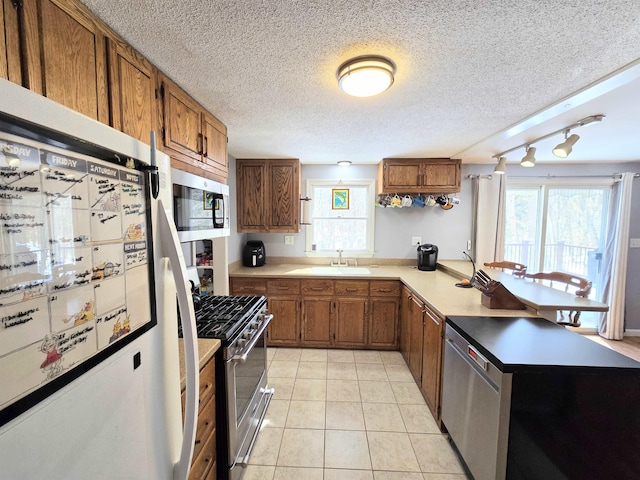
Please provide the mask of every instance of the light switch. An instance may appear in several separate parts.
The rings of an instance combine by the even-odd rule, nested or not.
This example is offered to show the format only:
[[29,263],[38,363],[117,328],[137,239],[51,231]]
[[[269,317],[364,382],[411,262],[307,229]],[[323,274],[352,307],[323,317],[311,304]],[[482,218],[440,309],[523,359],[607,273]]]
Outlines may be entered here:
[[285,238],[285,245],[293,245],[294,243],[294,236],[290,235],[285,235],[284,240]]
[[640,248],[640,238],[631,238],[630,240],[629,247],[632,248]]

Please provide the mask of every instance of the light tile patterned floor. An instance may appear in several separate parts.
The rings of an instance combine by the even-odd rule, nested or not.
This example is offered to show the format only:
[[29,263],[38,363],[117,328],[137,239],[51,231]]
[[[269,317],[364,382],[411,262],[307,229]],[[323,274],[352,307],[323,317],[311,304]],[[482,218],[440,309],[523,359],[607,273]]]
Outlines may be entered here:
[[466,480],[464,470],[446,438],[439,430],[420,392],[399,352],[268,348],[269,385],[276,389],[243,480]]

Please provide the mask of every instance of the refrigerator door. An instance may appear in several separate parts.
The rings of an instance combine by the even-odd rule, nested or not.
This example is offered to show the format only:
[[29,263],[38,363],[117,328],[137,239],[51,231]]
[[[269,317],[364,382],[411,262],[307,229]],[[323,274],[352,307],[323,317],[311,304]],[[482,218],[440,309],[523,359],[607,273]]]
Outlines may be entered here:
[[[192,425],[185,425],[183,434],[176,309],[176,284],[182,288],[184,283],[183,260],[168,251],[167,240],[175,241],[175,231],[167,237],[166,232],[172,225],[162,227],[159,218],[166,217],[165,205],[171,205],[172,199],[169,158],[157,151],[159,193],[158,200],[150,200],[153,247],[156,299],[154,308],[157,324],[113,354],[22,414],[0,427],[0,478],[63,479],[187,479],[193,443]],[[10,82],[0,79],[0,112],[55,132],[57,138],[68,138],[134,158],[149,166],[151,155],[148,146]],[[192,389],[197,383],[196,349],[191,349],[191,358],[186,360],[190,402],[197,402],[197,392]],[[194,308],[182,299],[183,318],[187,318]],[[187,413],[191,424],[196,415]],[[186,342],[192,344],[196,341],[186,338]]]

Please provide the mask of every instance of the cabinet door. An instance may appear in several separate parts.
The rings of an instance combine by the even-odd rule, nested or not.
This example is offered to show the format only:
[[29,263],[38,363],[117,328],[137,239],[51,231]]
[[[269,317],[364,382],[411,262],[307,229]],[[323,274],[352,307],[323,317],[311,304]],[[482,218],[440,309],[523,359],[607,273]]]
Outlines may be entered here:
[[109,39],[108,43],[109,57],[110,100],[112,127],[148,144],[150,140],[150,131],[156,129],[155,122],[155,111],[156,107],[155,94],[156,74],[152,65],[129,46],[114,39]]
[[203,112],[202,119],[203,147],[203,159],[207,166],[211,167],[217,174],[226,179],[228,175],[227,135],[227,129],[221,122],[207,112]]
[[439,317],[432,312],[426,307],[424,313],[423,357],[422,360],[422,380],[421,389],[426,400],[436,420],[439,420],[439,406],[441,362],[442,348],[442,322]]
[[409,364],[410,340],[410,323],[411,301],[412,295],[410,290],[403,286],[401,296],[400,319],[400,350],[408,366]]
[[268,171],[267,178],[267,193],[266,197],[268,209],[268,227],[270,232],[295,233],[299,232],[300,184],[299,161],[295,160],[268,160],[266,163]]
[[0,77],[11,81],[16,84],[23,85],[21,66],[21,58],[20,53],[21,47],[19,23],[18,7],[14,7],[12,0],[0,0]]
[[202,145],[200,107],[195,101],[176,85],[165,77],[161,77],[161,95],[163,99],[163,138],[164,146],[180,154],[197,162],[201,162]]
[[460,191],[460,181],[461,169],[460,160],[449,160],[451,159],[437,160],[436,159],[429,161],[425,161],[424,166],[424,173],[423,178],[424,186],[423,190],[442,193],[454,193]]
[[397,333],[398,313],[398,300],[393,298],[377,297],[370,298],[370,309],[371,313],[369,323],[369,337],[368,346],[372,348],[396,348],[398,337]]
[[[39,66],[42,85],[27,85],[31,90],[38,91],[41,87],[41,93],[46,97],[105,124],[109,123],[107,75],[105,38],[90,15],[73,2],[61,0],[41,0],[38,31],[40,56],[29,44],[27,55],[31,79],[37,76]],[[33,32],[28,32],[29,38],[33,39]]]
[[272,297],[268,298],[268,305],[269,311],[273,314],[273,318],[268,327],[268,345],[284,345],[289,346],[298,345],[300,336],[299,329],[299,298],[296,296],[287,296],[285,297]]
[[422,163],[420,159],[411,160],[399,159],[384,159],[382,165],[382,175],[383,187],[380,193],[403,193],[420,192],[422,183]]
[[329,297],[305,297],[302,301],[302,344],[309,346],[329,346],[331,342],[331,321],[333,309],[333,299]]
[[237,226],[238,232],[256,232],[267,231],[267,221],[265,213],[267,209],[266,200],[266,166],[264,161],[237,160],[237,171],[236,181],[237,185]]
[[412,297],[410,301],[410,312],[409,321],[410,325],[409,354],[409,368],[418,385],[421,384],[422,353],[423,345],[423,304],[419,299]]
[[334,345],[340,346],[364,347],[366,343],[367,327],[367,306],[368,302],[366,298],[352,298],[336,297],[335,303],[336,307],[334,338]]

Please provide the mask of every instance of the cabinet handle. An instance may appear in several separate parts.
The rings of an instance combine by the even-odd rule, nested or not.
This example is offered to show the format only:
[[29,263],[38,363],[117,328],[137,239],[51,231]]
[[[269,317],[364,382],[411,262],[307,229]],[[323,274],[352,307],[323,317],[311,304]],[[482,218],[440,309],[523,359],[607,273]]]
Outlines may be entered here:
[[356,292],[359,290],[356,288],[346,288],[345,291],[350,292]]
[[376,290],[379,292],[382,292],[387,293],[392,292],[392,289],[384,288],[380,288]]
[[322,291],[325,290],[321,287],[311,287],[310,290],[313,291]]
[[197,146],[198,154],[201,155],[203,154],[203,136],[200,132],[198,135],[198,142]]
[[204,136],[203,151],[203,155],[204,157],[208,157],[208,140],[206,136]]

